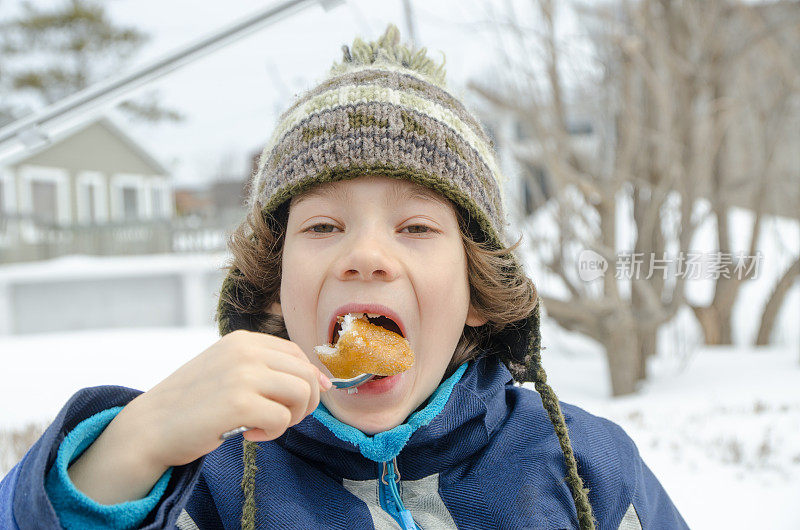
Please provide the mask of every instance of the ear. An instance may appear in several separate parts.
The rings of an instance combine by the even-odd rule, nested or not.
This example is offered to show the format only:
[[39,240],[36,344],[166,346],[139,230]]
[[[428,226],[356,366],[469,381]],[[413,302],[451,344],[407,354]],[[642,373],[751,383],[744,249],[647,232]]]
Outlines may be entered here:
[[466,325],[473,327],[477,327],[486,324],[488,321],[488,319],[480,315],[470,303],[469,307],[466,321]]
[[280,302],[274,302],[269,306],[268,311],[271,314],[273,314],[278,316],[282,316],[282,311]]

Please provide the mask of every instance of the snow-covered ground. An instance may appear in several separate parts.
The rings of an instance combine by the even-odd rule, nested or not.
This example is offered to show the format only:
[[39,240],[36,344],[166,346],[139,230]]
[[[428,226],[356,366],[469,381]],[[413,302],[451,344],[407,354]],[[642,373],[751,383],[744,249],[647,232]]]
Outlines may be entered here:
[[100,330],[32,335],[0,336],[0,362],[3,368],[0,374],[0,428],[19,427],[25,423],[51,420],[74,392],[85,387],[107,384],[112,384],[147,390],[166,377],[181,365],[205,349],[219,338],[214,327],[198,328],[157,328]]
[[[705,348],[684,356],[660,357],[652,364],[650,379],[637,396],[609,399],[607,371],[598,346],[546,323],[543,333],[548,347],[543,356],[550,380],[560,398],[621,424],[636,442],[646,462],[658,476],[692,528],[777,529],[797,528],[793,507],[800,493],[800,366],[796,348],[765,349]],[[218,339],[215,330],[211,327],[89,331],[30,336],[0,337],[0,431],[51,418],[78,388],[102,384],[117,384],[146,390]],[[8,470],[0,467],[0,476]]]

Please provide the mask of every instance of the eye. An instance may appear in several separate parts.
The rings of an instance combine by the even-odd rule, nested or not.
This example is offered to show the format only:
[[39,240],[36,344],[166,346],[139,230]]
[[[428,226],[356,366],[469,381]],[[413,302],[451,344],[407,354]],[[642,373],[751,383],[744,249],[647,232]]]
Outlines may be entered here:
[[421,224],[414,224],[405,226],[400,231],[405,232],[412,234],[423,234],[436,233],[437,230],[429,226]]
[[309,232],[315,234],[325,234],[332,233],[337,228],[333,225],[328,223],[319,223],[311,226],[303,230],[305,232]]

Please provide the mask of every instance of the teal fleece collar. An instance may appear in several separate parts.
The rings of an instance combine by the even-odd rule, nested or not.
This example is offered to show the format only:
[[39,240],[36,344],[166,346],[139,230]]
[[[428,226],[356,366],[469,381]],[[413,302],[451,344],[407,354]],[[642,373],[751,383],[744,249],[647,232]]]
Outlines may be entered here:
[[431,396],[428,403],[423,409],[411,414],[405,423],[386,431],[370,436],[350,425],[344,423],[335,418],[321,402],[311,415],[330,430],[332,434],[342,441],[348,442],[356,446],[364,457],[375,462],[387,462],[396,457],[416,430],[428,424],[442,411],[448,400],[454,387],[466,370],[469,363],[465,361],[450,377],[440,384]]

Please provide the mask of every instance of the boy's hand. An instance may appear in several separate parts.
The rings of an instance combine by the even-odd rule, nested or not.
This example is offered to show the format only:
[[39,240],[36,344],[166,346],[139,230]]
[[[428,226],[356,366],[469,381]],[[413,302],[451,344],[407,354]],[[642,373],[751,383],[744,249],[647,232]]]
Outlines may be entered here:
[[120,414],[120,421],[128,421],[140,428],[146,435],[151,457],[166,466],[178,466],[191,462],[212,451],[221,444],[220,435],[243,424],[254,429],[243,434],[250,441],[272,440],[282,435],[287,428],[300,422],[318,406],[321,392],[331,388],[330,380],[315,367],[295,343],[266,334],[239,330],[225,336],[146,393],[136,398]]
[[111,504],[144,497],[168,467],[187,464],[211,452],[221,444],[220,434],[243,425],[254,428],[243,435],[250,441],[262,441],[277,438],[289,427],[298,423],[317,407],[321,391],[331,389],[330,380],[315,367],[295,343],[266,334],[240,330],[228,334],[180,368],[149,391],[137,397],[122,410],[81,457],[70,466],[69,474],[76,487],[98,502]]

